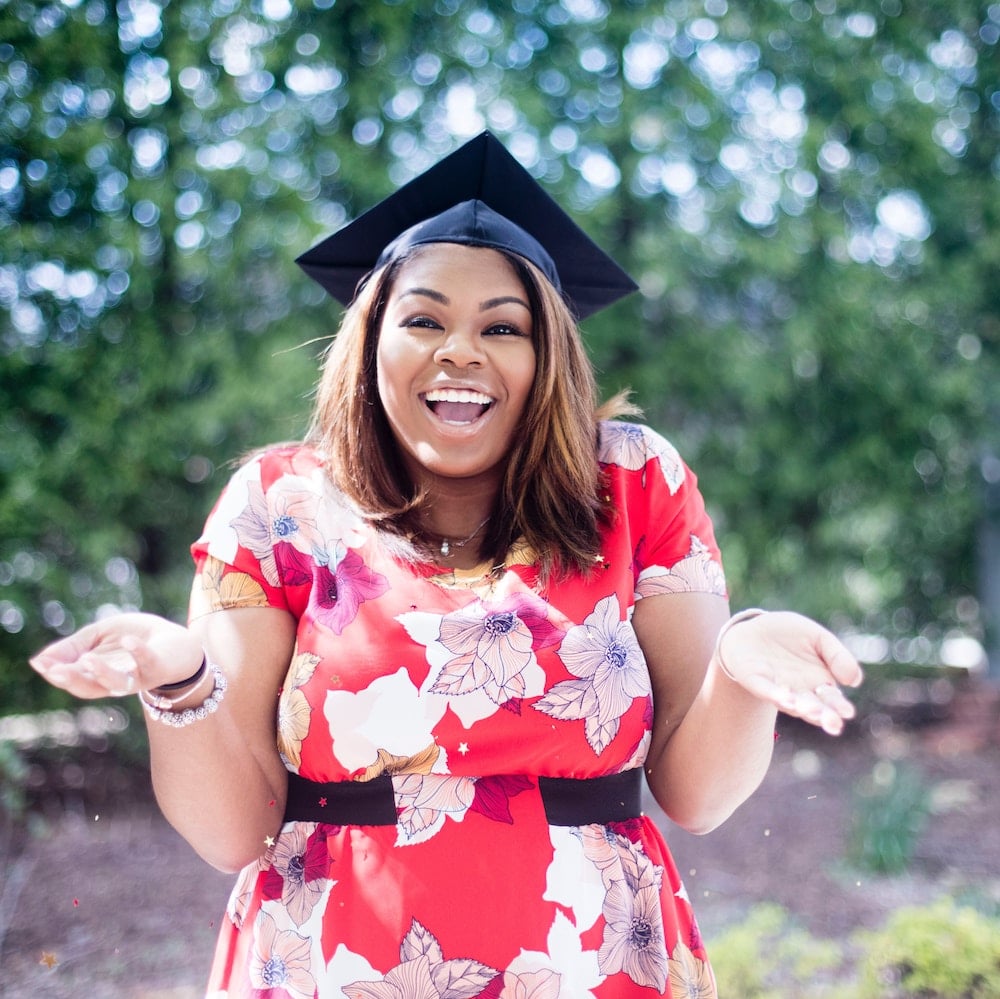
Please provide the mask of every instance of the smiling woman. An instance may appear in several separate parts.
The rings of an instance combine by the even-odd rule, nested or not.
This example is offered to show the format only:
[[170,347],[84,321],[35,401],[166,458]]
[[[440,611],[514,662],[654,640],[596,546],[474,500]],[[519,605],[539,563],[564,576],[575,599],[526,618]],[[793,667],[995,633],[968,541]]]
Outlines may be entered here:
[[632,281],[580,231],[491,135],[483,134],[305,255],[300,263],[348,308],[324,364],[308,440],[263,450],[231,477],[193,548],[196,569],[188,625],[137,614],[102,620],[41,652],[32,663],[51,682],[85,698],[137,690],[147,709],[154,786],[164,814],[208,862],[239,874],[220,934],[207,994],[268,999],[513,996],[620,999],[653,995],[715,997],[713,973],[683,884],[661,832],[639,809],[643,776],[668,816],[690,831],[705,832],[724,820],[756,788],[769,763],[777,709],[838,733],[853,710],[839,688],[861,680],[856,662],[828,631],[797,614],[750,611],[729,618],[721,558],[695,477],[669,442],[648,427],[616,418],[632,413],[623,396],[601,406],[576,321],[634,289]]

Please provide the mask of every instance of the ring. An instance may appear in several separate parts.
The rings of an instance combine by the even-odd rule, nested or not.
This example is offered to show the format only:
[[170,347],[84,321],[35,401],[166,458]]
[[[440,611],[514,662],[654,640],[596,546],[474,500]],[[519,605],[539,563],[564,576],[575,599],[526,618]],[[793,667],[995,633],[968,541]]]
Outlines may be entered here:
[[838,689],[833,683],[824,683],[815,687],[813,691],[815,695],[821,699],[827,694],[832,692],[836,693]]

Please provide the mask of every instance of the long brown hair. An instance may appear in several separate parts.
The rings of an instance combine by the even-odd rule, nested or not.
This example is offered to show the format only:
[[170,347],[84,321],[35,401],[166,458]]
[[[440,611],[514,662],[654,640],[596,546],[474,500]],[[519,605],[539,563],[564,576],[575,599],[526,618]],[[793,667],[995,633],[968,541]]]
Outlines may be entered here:
[[[623,392],[598,407],[596,380],[576,323],[560,294],[533,264],[516,255],[504,253],[527,291],[533,318],[536,367],[534,382],[525,408],[523,432],[518,434],[508,459],[501,489],[481,542],[481,553],[494,564],[502,564],[512,545],[522,537],[538,557],[543,578],[574,569],[589,572],[599,554],[600,526],[611,513],[604,500],[597,454],[597,421],[636,412]],[[417,247],[368,277],[345,313],[338,334],[325,355],[308,437],[326,456],[332,481],[360,511],[402,542],[419,535],[418,511],[424,498],[409,479],[379,397],[376,380],[376,355],[379,330],[392,285],[403,263],[422,248]],[[413,546],[409,554],[420,558],[419,548]]]

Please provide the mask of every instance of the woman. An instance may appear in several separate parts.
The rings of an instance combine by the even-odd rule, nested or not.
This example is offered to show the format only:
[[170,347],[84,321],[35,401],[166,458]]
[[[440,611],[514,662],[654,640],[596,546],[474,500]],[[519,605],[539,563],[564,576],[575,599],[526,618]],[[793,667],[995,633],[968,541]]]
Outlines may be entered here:
[[600,410],[575,320],[633,287],[488,133],[476,139],[304,257],[303,266],[350,307],[325,363],[309,441],[257,454],[231,479],[193,550],[197,568],[188,627],[138,613],[101,621],[46,649],[32,663],[47,679],[83,698],[139,691],[148,715],[153,783],[165,816],[211,865],[239,873],[217,949],[208,995],[394,997],[715,995],[710,966],[678,873],[658,830],[639,810],[640,771],[665,812],[685,829],[705,833],[723,821],[758,785],[768,767],[778,709],[837,733],[854,712],[839,687],[861,682],[856,661],[826,629],[796,614],[747,611],[730,619],[719,554],[694,477],[668,442],[646,427],[610,418],[629,414],[621,397]]

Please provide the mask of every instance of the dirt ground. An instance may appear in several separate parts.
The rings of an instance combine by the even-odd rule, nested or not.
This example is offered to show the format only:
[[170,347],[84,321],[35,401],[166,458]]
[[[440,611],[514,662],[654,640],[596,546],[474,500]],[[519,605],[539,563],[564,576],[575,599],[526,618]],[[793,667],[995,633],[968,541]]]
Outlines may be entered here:
[[[906,716],[912,707],[876,712],[856,723],[846,736],[833,741],[789,721],[781,725],[773,765],[760,790],[721,828],[702,838],[674,828],[650,801],[646,810],[661,822],[708,940],[761,901],[777,902],[817,936],[840,940],[860,927],[878,927],[894,909],[947,893],[1000,901],[1000,706],[995,688],[969,684],[936,717]],[[195,999],[201,995],[217,928],[233,878],[208,868],[161,819],[143,782],[112,769],[102,760],[61,775],[74,793],[64,788],[38,805],[47,816],[47,833],[19,836],[0,845],[0,994],[9,998]],[[845,860],[856,787],[880,759],[903,760],[919,771],[931,789],[934,808],[906,875],[891,877],[864,874]]]

